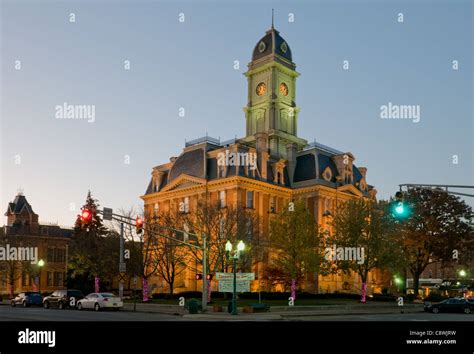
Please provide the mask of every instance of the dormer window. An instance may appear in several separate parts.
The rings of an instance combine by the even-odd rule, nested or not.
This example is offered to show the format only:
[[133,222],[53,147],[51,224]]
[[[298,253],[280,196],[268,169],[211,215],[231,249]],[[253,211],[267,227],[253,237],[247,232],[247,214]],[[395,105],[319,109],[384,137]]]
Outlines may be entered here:
[[285,184],[284,173],[284,168],[285,164],[281,161],[277,163],[274,168],[274,183],[283,185]]
[[225,174],[226,170],[225,165],[218,165],[218,178],[224,178],[225,176]]
[[330,168],[328,167],[324,170],[323,175],[323,179],[329,182],[331,181],[332,177],[332,172]]

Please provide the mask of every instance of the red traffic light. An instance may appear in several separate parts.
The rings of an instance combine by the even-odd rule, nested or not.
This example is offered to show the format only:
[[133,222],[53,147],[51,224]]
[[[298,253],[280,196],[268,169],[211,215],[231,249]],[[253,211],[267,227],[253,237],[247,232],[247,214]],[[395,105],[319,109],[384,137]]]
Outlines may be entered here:
[[207,280],[212,280],[213,279],[213,275],[211,274],[207,274],[207,278],[206,276]]
[[203,276],[202,278],[202,274],[196,274],[196,280],[202,280]]
[[87,209],[83,209],[82,211],[81,218],[81,223],[84,225],[89,224],[92,220],[92,213],[91,211]]
[[136,229],[136,233],[141,234],[143,230],[143,226],[144,222],[142,217],[138,216],[137,215],[135,222]]

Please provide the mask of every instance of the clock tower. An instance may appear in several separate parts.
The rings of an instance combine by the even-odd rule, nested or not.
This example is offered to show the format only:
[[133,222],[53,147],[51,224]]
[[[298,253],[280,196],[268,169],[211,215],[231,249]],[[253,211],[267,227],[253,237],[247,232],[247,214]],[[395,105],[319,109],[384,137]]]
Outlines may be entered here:
[[295,71],[296,66],[292,59],[292,54],[289,45],[272,25],[271,29],[258,41],[253,51],[252,60],[248,65],[248,70],[245,74],[248,81],[248,104],[244,109],[246,121],[246,136],[243,140],[248,143],[254,144],[259,133],[266,133],[267,139],[265,139],[266,148],[271,156],[286,158],[287,151],[286,144],[296,144],[298,150],[307,145],[307,141],[297,137],[297,122],[299,110],[295,103],[296,91],[296,78],[300,75]]

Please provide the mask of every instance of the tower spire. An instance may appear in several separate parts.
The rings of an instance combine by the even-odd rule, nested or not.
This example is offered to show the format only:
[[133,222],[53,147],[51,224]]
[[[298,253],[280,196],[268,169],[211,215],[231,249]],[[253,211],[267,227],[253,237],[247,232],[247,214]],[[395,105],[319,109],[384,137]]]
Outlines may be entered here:
[[274,10],[272,7],[272,20],[271,29],[274,29]]

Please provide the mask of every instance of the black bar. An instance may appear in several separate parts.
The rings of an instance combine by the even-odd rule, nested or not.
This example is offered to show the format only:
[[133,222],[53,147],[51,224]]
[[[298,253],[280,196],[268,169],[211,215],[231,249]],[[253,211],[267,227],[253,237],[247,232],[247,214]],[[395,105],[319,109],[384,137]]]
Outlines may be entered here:
[[[310,352],[314,353],[329,352],[360,353],[435,353],[439,352],[452,353],[472,353],[474,349],[473,335],[474,322],[284,322],[220,322],[172,321],[170,322],[0,322],[0,353],[31,352],[80,353],[103,352],[124,352],[129,353],[152,352],[156,353],[171,352],[206,352],[210,353],[241,352],[280,352],[289,353]],[[55,347],[50,347],[46,344],[18,344],[19,332],[27,329],[37,331],[55,331]],[[407,344],[407,340],[455,340],[457,344]],[[421,337],[416,333],[426,333]],[[456,333],[448,335],[448,331]]]

